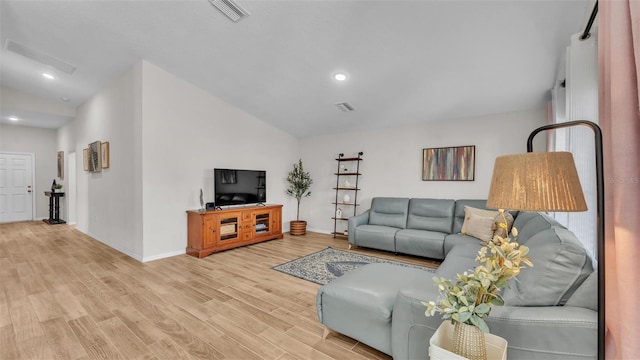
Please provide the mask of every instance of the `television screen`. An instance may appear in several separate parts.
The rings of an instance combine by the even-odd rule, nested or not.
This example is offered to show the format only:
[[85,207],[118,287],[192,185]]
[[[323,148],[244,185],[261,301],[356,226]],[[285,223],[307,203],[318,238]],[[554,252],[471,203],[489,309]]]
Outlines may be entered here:
[[253,204],[266,202],[266,171],[256,170],[222,169],[214,169],[214,179],[215,205],[219,206]]

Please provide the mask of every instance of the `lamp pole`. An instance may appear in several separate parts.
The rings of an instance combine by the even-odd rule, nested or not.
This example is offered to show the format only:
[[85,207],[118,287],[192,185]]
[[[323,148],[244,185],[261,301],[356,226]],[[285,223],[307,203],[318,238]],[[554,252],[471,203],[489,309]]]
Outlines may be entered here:
[[604,360],[605,356],[604,346],[605,342],[605,332],[606,328],[605,319],[605,278],[604,274],[605,270],[604,264],[605,260],[604,253],[604,231],[605,227],[604,218],[604,185],[603,162],[602,135],[600,127],[596,124],[592,122],[584,120],[566,122],[546,125],[533,130],[529,136],[527,143],[527,152],[533,152],[533,139],[539,132],[555,129],[577,126],[581,125],[586,126],[593,130],[595,138],[596,175],[597,197],[597,238],[598,298],[598,359]]

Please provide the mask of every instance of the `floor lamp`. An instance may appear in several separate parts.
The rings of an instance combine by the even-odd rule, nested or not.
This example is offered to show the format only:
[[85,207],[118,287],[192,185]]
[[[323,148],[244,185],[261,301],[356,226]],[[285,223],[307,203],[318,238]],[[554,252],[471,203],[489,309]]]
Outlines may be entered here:
[[595,144],[597,200],[597,240],[598,284],[598,359],[604,359],[605,314],[604,243],[604,187],[602,137],[601,131],[598,125],[589,121],[579,120],[542,126],[534,130],[529,136],[527,144],[527,153],[502,156],[496,159],[487,205],[488,208],[533,211],[570,212],[587,210],[585,201],[571,152],[551,152],[533,153],[533,139],[540,132],[555,129],[576,126],[587,126],[593,130],[595,137]]

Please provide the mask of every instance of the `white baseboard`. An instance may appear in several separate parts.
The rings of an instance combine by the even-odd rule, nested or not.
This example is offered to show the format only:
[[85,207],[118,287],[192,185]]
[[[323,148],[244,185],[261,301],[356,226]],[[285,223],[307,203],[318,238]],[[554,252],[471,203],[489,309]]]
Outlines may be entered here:
[[185,254],[187,249],[178,250],[170,252],[155,255],[144,257],[140,255],[131,252],[117,245],[98,239],[94,236],[79,229],[77,230],[81,232],[97,241],[98,241],[126,255],[138,261],[143,263],[161,259],[175,256]]
[[144,257],[143,258],[142,262],[147,262],[161,259],[185,254],[186,253],[186,249],[182,249],[184,250],[179,250],[171,252],[156,255]]
[[322,229],[312,228],[307,228],[307,231],[331,235],[333,231],[331,230]]
[[79,231],[95,240],[100,242],[126,255],[140,262],[144,262],[142,256],[137,254],[135,254],[115,244],[99,239],[95,236],[90,233],[84,231],[80,229],[77,228],[75,229]]

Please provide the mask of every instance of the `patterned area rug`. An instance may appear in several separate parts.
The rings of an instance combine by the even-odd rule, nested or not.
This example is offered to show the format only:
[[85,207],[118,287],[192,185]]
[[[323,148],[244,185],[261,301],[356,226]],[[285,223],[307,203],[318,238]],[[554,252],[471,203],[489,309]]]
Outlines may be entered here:
[[350,271],[367,264],[372,263],[386,263],[393,264],[420,269],[430,272],[434,272],[434,269],[416,265],[364,255],[352,252],[337,250],[331,247],[273,267],[272,269],[312,282],[323,285],[328,283],[332,280]]

